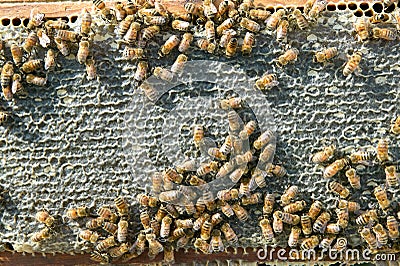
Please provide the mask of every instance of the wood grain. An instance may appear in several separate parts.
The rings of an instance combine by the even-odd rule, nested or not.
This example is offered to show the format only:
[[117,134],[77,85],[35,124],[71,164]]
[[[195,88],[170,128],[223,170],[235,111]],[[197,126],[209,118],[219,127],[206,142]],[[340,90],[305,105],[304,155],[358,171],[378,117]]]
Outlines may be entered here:
[[[28,18],[33,7],[37,7],[42,12],[46,14],[46,17],[50,17],[52,18],[69,16],[78,15],[84,7],[89,9],[93,8],[92,1],[60,1],[30,0],[20,1],[22,0],[10,0],[6,1],[0,1],[0,17],[17,18]],[[254,0],[254,5],[257,7],[270,7],[274,6],[276,7],[283,6],[303,6],[306,0]],[[175,13],[184,12],[183,4],[189,1],[187,0],[162,0],[162,2],[170,12]],[[328,3],[347,2],[374,2],[371,0],[367,1],[363,0],[343,0],[345,1],[337,0],[332,0]],[[108,6],[112,6],[115,1],[105,1]],[[191,0],[197,4],[201,4],[202,0]],[[214,2],[217,6],[221,0],[215,0]]]

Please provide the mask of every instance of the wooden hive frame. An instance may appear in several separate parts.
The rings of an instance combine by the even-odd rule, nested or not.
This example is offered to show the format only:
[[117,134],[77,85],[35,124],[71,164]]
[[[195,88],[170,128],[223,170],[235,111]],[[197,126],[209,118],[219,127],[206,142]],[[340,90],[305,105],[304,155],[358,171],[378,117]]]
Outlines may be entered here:
[[[36,0],[8,0],[0,4],[0,19],[3,25],[8,24],[19,25],[28,21],[31,9],[36,7],[48,17],[53,18],[66,17],[70,18],[77,17],[83,8],[92,9],[92,1],[58,1]],[[0,265],[7,265],[87,265],[96,264],[90,258],[89,254],[48,254],[44,255],[38,254],[34,256],[13,252],[0,252]],[[250,249],[244,250],[240,248],[236,250],[229,248],[227,252],[216,254],[208,255],[197,253],[191,249],[187,251],[181,250],[175,254],[176,263],[191,263],[195,260],[199,262],[212,261],[236,261],[240,260],[256,262],[258,260],[257,253],[257,249]],[[270,8],[289,7],[302,7],[306,2],[306,0],[255,0],[254,2],[256,7]],[[352,5],[359,7],[362,2],[371,5],[375,3],[381,3],[381,1],[350,0],[330,0],[328,4],[328,10],[337,9],[342,10]],[[183,6],[188,0],[162,0],[163,3],[171,13],[178,13],[184,11]],[[149,261],[146,252],[129,262],[129,264],[158,263],[163,260],[163,253],[159,254],[154,260]],[[112,5],[113,1],[105,1],[107,5]],[[193,2],[200,4],[202,0],[193,0]],[[217,5],[221,0],[216,0]]]

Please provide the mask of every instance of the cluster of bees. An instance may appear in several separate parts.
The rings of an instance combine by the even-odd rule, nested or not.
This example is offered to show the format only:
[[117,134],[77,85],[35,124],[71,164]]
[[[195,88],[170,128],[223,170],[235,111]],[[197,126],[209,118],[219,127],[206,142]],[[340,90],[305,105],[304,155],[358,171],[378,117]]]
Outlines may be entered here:
[[[384,185],[376,186],[373,192],[378,204],[375,208],[363,211],[359,211],[359,206],[350,211],[349,205],[341,203],[350,196],[351,191],[345,186],[337,181],[332,181],[327,185],[331,192],[337,195],[340,199],[338,206],[338,233],[343,228],[340,224],[341,214],[348,218],[348,213],[353,212],[359,215],[356,219],[356,223],[360,226],[359,233],[368,245],[369,249],[375,252],[390,247],[390,239],[393,243],[398,243],[400,235],[399,233],[400,205],[395,200],[391,201],[387,192],[387,188],[399,188],[399,183],[400,175],[397,171],[397,167],[389,153],[389,145],[387,139],[380,139],[377,144],[375,150],[359,150],[345,156],[338,157],[339,153],[333,145],[325,147],[311,157],[311,162],[324,165],[323,177],[328,179],[336,176],[340,177],[343,173],[349,184],[352,189],[357,190],[361,188],[361,176],[357,174],[356,167],[361,164],[366,165],[378,163],[384,171],[386,177],[386,181]],[[392,127],[392,132],[395,125],[395,123]],[[342,212],[343,207],[346,211]]]

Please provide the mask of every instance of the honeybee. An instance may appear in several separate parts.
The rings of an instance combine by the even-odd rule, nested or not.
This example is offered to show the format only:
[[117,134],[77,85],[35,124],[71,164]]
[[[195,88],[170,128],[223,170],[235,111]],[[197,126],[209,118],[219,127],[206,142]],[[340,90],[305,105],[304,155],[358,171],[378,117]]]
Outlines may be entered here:
[[300,237],[301,231],[301,229],[299,227],[295,226],[291,228],[291,232],[289,236],[288,243],[289,247],[293,247],[292,248],[297,246]]
[[221,231],[224,235],[225,238],[230,245],[236,245],[238,242],[238,238],[236,234],[233,229],[232,229],[228,223],[224,223],[221,227]]
[[[130,45],[134,45],[137,39],[140,28],[141,25],[137,22],[136,23],[135,21],[130,24],[129,28],[123,38],[123,39],[126,43]],[[142,36],[142,37],[144,40],[148,40],[152,38],[157,32],[157,28],[148,27],[148,28],[143,29]],[[158,26],[154,26],[152,27],[156,27]]]
[[349,196],[350,192],[348,189],[339,183],[335,181],[333,181],[329,183],[329,189],[333,192],[337,194],[342,198],[347,198]]
[[55,57],[56,57],[56,53],[52,49],[48,49],[44,62],[44,66],[45,70],[48,70],[54,68],[56,64]]
[[277,61],[277,65],[278,67],[282,67],[286,65],[291,62],[293,62],[297,60],[297,55],[298,57],[299,51],[295,48],[290,48],[292,49],[286,50],[284,54],[278,57]]
[[369,21],[365,18],[359,18],[354,25],[354,30],[357,35],[358,40],[360,41],[364,41],[368,39],[370,35],[370,26]]
[[14,71],[12,62],[8,61],[9,62],[6,62],[2,69],[1,74],[1,83],[3,94],[6,100],[11,100],[13,97],[11,89],[11,84],[12,78],[14,74]]
[[113,258],[118,258],[120,257],[127,252],[128,252],[129,248],[128,244],[126,243],[122,243],[121,245],[110,249],[108,252],[109,255]]
[[[225,138],[224,142],[220,148],[220,151],[226,155],[227,155],[231,152],[232,146],[232,139],[230,135],[229,135]],[[222,103],[221,104],[222,106]]]
[[212,233],[211,239],[210,243],[214,252],[216,253],[224,251],[224,247],[221,236],[221,231],[219,230],[213,230]]
[[310,237],[303,240],[301,244],[301,249],[304,250],[311,250],[318,246],[319,242],[319,240],[318,236],[314,235]]
[[117,240],[120,242],[125,242],[128,234],[128,228],[129,224],[128,221],[124,220],[121,219],[118,224],[117,235]]
[[175,183],[180,184],[182,182],[183,178],[183,176],[177,172],[174,168],[169,168],[165,171],[164,175],[166,176],[164,178]]
[[176,30],[183,31],[189,31],[191,28],[191,26],[190,22],[185,21],[181,20],[176,20],[178,19],[174,20],[173,20],[171,24],[172,28]]
[[101,252],[107,249],[116,245],[118,244],[116,242],[114,236],[111,236],[103,240],[99,241],[95,248],[97,251]]
[[223,1],[222,0],[218,6],[218,11],[215,17],[215,19],[217,22],[221,22],[221,21],[226,13],[227,13],[230,8],[230,3],[233,3],[233,5],[235,5],[234,3],[230,1],[226,0]]
[[118,217],[117,216],[109,207],[103,206],[102,207],[101,206],[97,212],[98,215],[106,220],[110,220],[108,221],[115,223]]
[[360,204],[356,202],[350,201],[347,202],[347,207],[349,211],[350,212],[355,213],[359,211],[360,209]]
[[279,23],[276,33],[276,38],[277,42],[280,42],[285,40],[286,39],[289,25],[289,23],[286,19],[282,19]]
[[256,33],[260,31],[261,28],[259,24],[256,22],[250,19],[246,18],[242,18],[240,22],[240,26],[244,28],[249,31]]
[[201,231],[200,235],[201,239],[206,240],[210,239],[211,235],[211,230],[212,232],[213,225],[209,219],[208,219],[202,224],[201,229]]
[[275,196],[274,198],[273,194],[266,194],[264,199],[263,212],[264,215],[270,215],[273,211],[273,209],[275,201]]
[[255,41],[255,37],[253,33],[249,32],[246,32],[243,42],[241,50],[243,55],[247,55],[251,53],[252,49],[253,46]]
[[[324,50],[316,52],[314,58],[314,62],[323,63],[324,63],[337,56],[338,52],[337,48],[335,47],[331,47]],[[336,149],[333,149],[332,155],[335,150]],[[334,148],[334,147],[333,145],[331,146],[329,146]],[[327,146],[326,148],[328,148]]]
[[358,175],[357,174],[355,169],[353,168],[349,168],[345,173],[346,177],[347,177],[349,182],[352,187],[356,189],[360,189],[361,187],[360,180],[360,176]]
[[321,241],[319,245],[322,249],[326,249],[326,250],[332,247],[331,246],[331,245],[336,238],[336,236],[334,235],[326,235],[326,237],[324,237]]
[[206,39],[210,42],[214,42],[215,40],[215,27],[214,22],[209,20],[209,21],[206,22],[205,27],[206,35]]
[[59,19],[60,20],[49,20],[45,22],[45,27],[49,33],[53,31],[53,29],[60,30],[64,30],[69,29],[69,27],[67,23],[63,20]]
[[237,38],[231,38],[227,44],[225,51],[225,55],[228,57],[231,57],[235,55],[238,46],[238,42]]
[[282,17],[285,16],[286,12],[284,9],[279,9],[268,18],[266,22],[266,28],[271,31],[275,30],[277,27]]
[[376,250],[377,248],[377,240],[373,234],[372,233],[370,229],[366,227],[364,227],[364,228],[360,230],[360,234],[362,238],[366,241],[370,248],[371,249]]
[[381,209],[385,211],[386,210],[390,207],[390,202],[388,199],[387,194],[385,189],[380,186],[379,186],[374,189],[374,195],[378,202]]
[[219,201],[218,204],[223,214],[229,218],[233,216],[234,214],[234,212],[232,208],[227,202],[223,201]]
[[209,148],[208,150],[208,154],[213,157],[214,157],[219,160],[226,160],[226,155],[221,152],[218,148],[214,147],[213,148]]
[[283,222],[279,215],[278,216],[278,211],[275,211],[273,214],[273,221],[272,225],[274,232],[278,234],[283,232]]
[[212,0],[204,0],[203,3],[203,11],[205,16],[210,20],[212,20],[218,12],[217,7],[216,9],[215,5],[214,5]]
[[216,47],[214,43],[212,43],[205,39],[199,39],[197,42],[198,47],[202,50],[207,51],[209,53],[214,53]]
[[[136,198],[140,205],[148,207],[156,207],[158,202],[158,199],[155,197],[149,196],[145,194],[141,193],[139,194],[138,194]],[[167,197],[166,194],[165,196]]]
[[82,11],[81,23],[80,28],[80,34],[84,36],[85,36],[89,35],[91,28],[92,18],[90,12],[86,9],[84,8]]
[[400,236],[399,229],[399,224],[395,217],[393,216],[388,216],[386,225],[388,230],[389,237],[393,240],[397,240]]
[[45,15],[44,13],[40,13],[38,9],[39,8],[33,7],[30,13],[30,19],[27,25],[27,27],[29,30],[33,30],[36,27],[38,27],[43,23]]
[[235,214],[240,221],[244,222],[248,220],[249,216],[247,211],[241,206],[237,203],[236,203],[232,205],[232,208]]
[[331,224],[327,224],[323,230],[326,234],[339,234],[340,230],[341,230],[341,226],[337,223],[329,223]]
[[[338,219],[337,223],[341,228],[345,228],[348,226],[349,218],[349,211],[346,203],[346,206],[341,206],[340,202],[338,208],[336,211]],[[342,199],[341,201],[343,201]]]
[[157,211],[155,215],[155,219],[159,222],[161,222],[164,216],[165,217],[167,214],[167,212],[164,206],[161,206]]
[[132,246],[130,247],[129,252],[137,255],[138,256],[144,252],[146,245],[146,237],[144,233],[140,232],[136,240]]
[[97,9],[101,11],[101,16],[103,20],[107,22],[111,22],[113,20],[114,16],[114,12],[112,12],[110,8],[106,7],[106,6],[103,0],[92,0],[94,5]]
[[148,255],[150,259],[153,259],[157,255],[163,251],[163,246],[160,242],[156,240],[156,235],[152,233],[153,234],[146,234],[146,238],[148,242],[149,246],[149,250]]
[[[159,26],[155,25],[142,29],[142,34],[141,36],[144,41],[147,41],[151,39],[157,34],[158,34],[160,30]],[[131,26],[130,28],[135,27],[135,28],[138,26],[132,26],[132,25],[136,23],[134,21]],[[129,32],[128,30],[128,32],[127,35]]]
[[376,210],[368,210],[356,218],[356,223],[359,225],[365,225],[375,221],[378,221],[378,215]]
[[119,197],[115,199],[114,198],[114,203],[116,208],[119,215],[120,216],[127,216],[129,212],[129,205],[127,201],[123,197]]
[[90,259],[96,262],[103,263],[109,263],[110,259],[108,255],[107,254],[103,254],[96,251],[92,251],[90,255]]
[[193,226],[193,230],[197,231],[201,229],[203,224],[204,224],[204,222],[210,218],[210,215],[208,213],[204,213],[194,221]]
[[386,166],[385,169],[386,179],[386,183],[387,183],[389,187],[395,187],[399,186],[399,179],[398,175],[396,171],[396,167],[393,165],[389,166]]
[[260,149],[272,140],[276,139],[275,138],[275,136],[273,132],[269,130],[268,130],[264,132],[254,141],[255,142],[253,144],[254,148],[258,150]]
[[[215,177],[218,179],[218,178],[222,178],[229,174],[230,172],[234,170],[235,166],[235,162],[233,161],[229,161],[222,165],[222,166],[217,173]],[[238,176],[241,173],[237,172]],[[233,175],[232,176],[233,178]]]
[[88,221],[87,220],[86,227],[86,228],[91,229],[95,229],[101,227],[104,221],[104,218],[103,217],[100,217],[92,219]]
[[146,77],[148,66],[148,62],[146,61],[139,61],[137,65],[137,67],[136,71],[134,75],[134,79],[137,81],[141,81],[145,79]]
[[189,241],[193,238],[194,234],[193,231],[189,231],[188,233],[180,238],[176,241],[176,247],[177,249],[182,248],[188,245]]
[[206,242],[206,241],[200,238],[197,238],[194,243],[194,247],[197,249],[201,250],[204,254],[211,254],[212,252],[212,246]]
[[312,221],[310,216],[306,215],[302,215],[300,218],[300,221],[302,229],[304,235],[310,235],[312,232]]
[[391,133],[396,134],[394,135],[400,134],[400,117],[399,115],[391,126]]
[[[132,15],[128,15],[126,18],[119,23],[117,32],[120,37],[124,36],[130,28],[131,25],[134,20],[134,16]],[[139,26],[140,28],[140,25]]]
[[[261,197],[262,197],[261,193],[255,193],[253,194],[242,198],[242,205],[246,206],[247,205],[257,204],[261,202]],[[250,194],[250,191],[249,192]]]
[[171,67],[171,71],[176,74],[178,74],[182,73],[185,65],[187,61],[187,56],[183,54],[179,54],[172,66]]
[[385,7],[389,7],[390,6],[397,2],[396,0],[383,0],[383,5],[384,3]]
[[284,206],[283,211],[287,213],[294,213],[302,211],[305,207],[306,206],[306,202],[303,200],[299,201],[297,201],[293,203],[287,204],[289,205]]
[[172,50],[172,49],[178,45],[179,45],[180,41],[178,36],[174,35],[173,35],[171,36],[170,36],[164,44],[165,45],[162,45],[160,50],[159,53],[160,56],[164,56],[169,54]]
[[316,20],[322,11],[324,11],[326,7],[327,3],[325,0],[316,0],[313,5],[311,9],[308,13],[309,18]]
[[295,198],[298,192],[298,187],[296,186],[291,186],[286,189],[286,191],[282,195],[280,199],[281,201],[281,205],[284,206],[288,205],[289,204],[291,200]]
[[9,114],[3,111],[0,111],[0,125],[6,121],[7,121]]
[[238,10],[240,14],[247,14],[247,13],[250,9],[251,8],[254,6],[254,0],[245,0],[239,5]]
[[370,16],[369,22],[372,24],[382,23],[387,22],[390,18],[388,14],[378,13],[376,14],[374,14],[371,18]]
[[38,232],[34,233],[31,238],[31,241],[34,242],[40,242],[50,237],[51,236],[49,228],[44,228]]
[[13,78],[11,89],[12,94],[15,95],[21,94],[25,91],[24,90],[22,83],[22,78],[20,74],[15,74],[14,73]]
[[389,144],[387,139],[380,139],[378,142],[376,150],[376,155],[379,162],[383,163],[389,161],[390,159],[388,151]]
[[165,17],[161,16],[149,16],[144,18],[144,23],[147,25],[159,25],[157,26],[163,25],[167,23],[167,19]]
[[299,223],[300,221],[300,216],[294,214],[286,213],[281,211],[277,211],[273,214],[276,214],[277,218],[281,220],[285,223],[288,224],[295,225]]
[[15,65],[19,66],[22,62],[23,57],[23,53],[21,47],[14,43],[12,44],[11,45],[11,49],[10,47],[12,57],[15,64]]
[[24,63],[20,69],[25,73],[31,73],[41,68],[42,64],[42,60],[38,59],[33,59],[35,60],[30,60]]
[[336,150],[336,147],[333,145],[329,145],[331,146],[324,147],[323,150],[316,153],[311,156],[310,159],[313,163],[323,163],[330,159],[329,158],[333,156]]
[[173,80],[174,76],[174,75],[170,70],[160,67],[155,67],[153,71],[154,76],[165,81],[170,82]]
[[230,18],[227,18],[226,20],[222,22],[218,27],[217,25],[216,31],[217,35],[221,35],[225,32],[226,32],[233,27],[235,23],[234,19]]
[[354,72],[354,71],[359,70],[359,64],[362,58],[362,54],[360,51],[356,51],[350,56],[348,56],[348,60],[344,67],[343,71],[343,75],[346,76],[348,76]]
[[58,30],[57,33],[56,38],[60,38],[62,40],[72,42],[77,42],[79,37],[79,34],[73,31],[65,30]]
[[117,232],[118,228],[119,227],[115,224],[110,222],[104,222],[102,226],[105,231],[113,235]]
[[211,162],[203,164],[198,168],[196,172],[198,176],[203,176],[211,172],[213,172],[217,170],[218,168],[218,163],[214,161],[211,161]]
[[228,201],[233,200],[238,198],[239,192],[237,189],[225,189],[227,190],[222,190],[218,191],[217,196],[218,199],[224,201]]
[[96,70],[95,63],[94,59],[87,59],[85,63],[86,68],[87,78],[89,80],[91,80],[95,79],[97,75]]
[[80,218],[89,216],[89,211],[87,207],[85,206],[79,206],[79,207],[68,209],[66,215],[69,218],[73,220]]
[[257,127],[257,123],[253,120],[252,120],[245,124],[243,130],[239,133],[239,137],[243,140],[244,140],[248,139],[251,134],[253,134]]
[[345,167],[349,165],[349,159],[345,158],[343,158],[335,161],[329,165],[325,168],[323,174],[324,178],[330,178],[337,174],[340,171]]
[[55,222],[55,218],[48,213],[48,212],[44,210],[36,213],[35,217],[37,221],[44,224],[49,227],[51,227]]
[[140,220],[142,225],[145,230],[146,228],[146,230],[150,228],[150,218],[149,214],[147,210],[142,210],[140,213]]
[[70,49],[67,42],[62,40],[59,38],[55,37],[54,40],[58,49],[61,53],[64,56],[68,56],[70,53]]
[[203,140],[204,136],[204,129],[202,125],[198,124],[196,124],[193,129],[193,140],[197,148],[198,147],[199,147],[200,142]]
[[84,239],[82,240],[88,241],[92,243],[94,243],[98,240],[99,236],[97,232],[95,232],[88,230],[84,230],[79,232],[79,238]]
[[388,242],[388,234],[381,224],[377,223],[372,229],[376,236],[379,248],[380,247],[385,246]]
[[160,236],[163,240],[167,239],[170,234],[171,226],[172,222],[173,222],[172,218],[168,215],[164,217],[161,222]]
[[135,48],[127,46],[126,46],[123,51],[122,53],[125,60],[132,60],[139,59],[143,58],[144,54],[144,50],[141,48]]
[[398,9],[395,10],[393,15],[396,23],[396,27],[399,32],[400,28],[400,10]]
[[249,15],[251,19],[257,20],[266,21],[271,14],[271,12],[266,10],[258,9],[253,9],[249,10]]
[[255,86],[259,89],[262,90],[270,89],[273,87],[277,86],[279,83],[277,80],[277,78],[276,74],[273,74],[265,73],[260,79],[256,80]]
[[308,216],[313,220],[315,220],[321,211],[323,207],[322,202],[318,201],[314,201],[310,207],[309,211],[308,212]]
[[292,14],[292,16],[296,19],[297,25],[300,30],[304,30],[308,28],[309,26],[309,24],[306,18],[304,17],[299,9],[295,9]]
[[273,242],[274,240],[274,232],[270,223],[268,219],[267,218],[263,218],[265,219],[260,220],[259,225],[261,228],[263,237],[265,238],[268,243]]
[[163,4],[162,5],[161,1],[157,0],[154,2],[154,6],[157,12],[164,17],[168,17],[169,15],[167,10]]
[[188,2],[190,3],[185,3],[184,6],[185,11],[190,14],[197,15],[200,11],[198,7],[195,3],[192,3]]
[[116,2],[114,8],[116,19],[118,21],[122,21],[127,15],[127,10],[126,12],[124,4],[120,2]]
[[178,47],[178,50],[182,53],[186,52],[190,46],[190,45],[193,40],[193,34],[188,32],[183,34],[182,39]]
[[351,162],[351,163],[356,164],[364,161],[368,161],[374,159],[372,158],[376,156],[376,153],[372,151],[359,151],[352,153],[349,158]]

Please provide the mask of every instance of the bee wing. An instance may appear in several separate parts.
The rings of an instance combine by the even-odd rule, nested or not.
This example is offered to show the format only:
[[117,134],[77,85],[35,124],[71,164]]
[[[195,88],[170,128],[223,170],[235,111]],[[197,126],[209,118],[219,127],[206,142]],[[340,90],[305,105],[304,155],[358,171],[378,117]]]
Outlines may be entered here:
[[40,13],[38,9],[38,7],[37,9],[36,7],[32,9],[30,14],[30,18],[35,24],[35,26],[39,26],[42,23],[45,16],[45,14],[44,13]]
[[49,45],[51,41],[49,37],[44,33],[41,34],[43,35],[39,38],[39,42],[42,47],[47,48],[48,44]]

